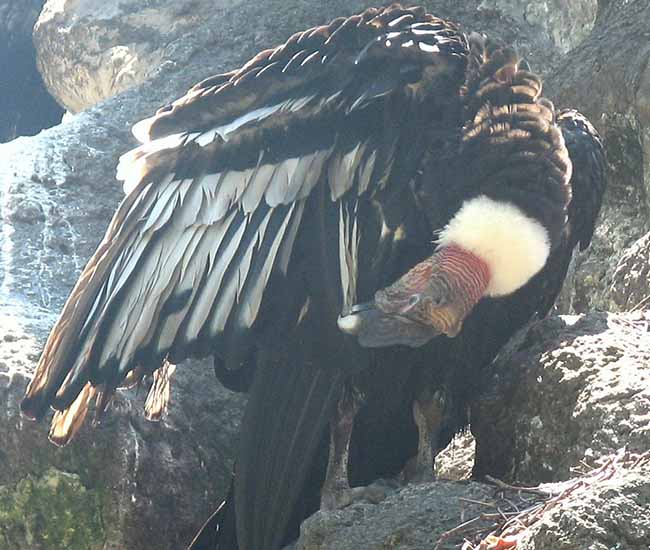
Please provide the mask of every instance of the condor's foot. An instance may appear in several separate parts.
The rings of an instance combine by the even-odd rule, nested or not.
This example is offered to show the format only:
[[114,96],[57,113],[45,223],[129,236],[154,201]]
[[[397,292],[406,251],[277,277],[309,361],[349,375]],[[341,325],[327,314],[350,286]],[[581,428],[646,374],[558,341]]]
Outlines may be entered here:
[[392,493],[399,488],[399,484],[390,480],[378,480],[369,485],[351,488],[346,483],[346,487],[332,487],[324,488],[321,495],[321,510],[326,511],[341,509],[356,503],[363,502],[368,502],[374,504],[380,503]]

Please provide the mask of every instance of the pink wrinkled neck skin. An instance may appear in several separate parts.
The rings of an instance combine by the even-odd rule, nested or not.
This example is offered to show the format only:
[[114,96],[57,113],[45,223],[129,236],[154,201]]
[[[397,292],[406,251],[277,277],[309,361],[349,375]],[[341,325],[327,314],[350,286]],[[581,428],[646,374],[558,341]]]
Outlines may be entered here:
[[459,286],[462,290],[461,295],[466,299],[466,303],[470,308],[482,298],[489,283],[491,275],[488,265],[478,256],[456,245],[449,245],[441,248],[434,254],[433,261],[438,268],[450,275],[449,279]]

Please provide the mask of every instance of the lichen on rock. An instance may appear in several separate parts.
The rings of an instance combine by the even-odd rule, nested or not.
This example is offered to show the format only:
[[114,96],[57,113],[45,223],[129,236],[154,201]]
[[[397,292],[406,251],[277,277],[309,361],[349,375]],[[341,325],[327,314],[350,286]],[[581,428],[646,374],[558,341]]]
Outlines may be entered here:
[[105,540],[102,513],[102,494],[98,489],[90,489],[84,486],[78,475],[67,473],[50,467],[41,477],[27,476],[11,487],[0,485],[0,548],[36,548],[44,550],[98,550],[103,548]]

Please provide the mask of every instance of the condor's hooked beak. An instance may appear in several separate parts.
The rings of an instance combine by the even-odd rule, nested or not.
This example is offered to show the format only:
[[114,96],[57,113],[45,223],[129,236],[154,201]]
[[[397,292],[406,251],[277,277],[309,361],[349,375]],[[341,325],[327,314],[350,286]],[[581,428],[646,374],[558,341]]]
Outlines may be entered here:
[[377,307],[375,301],[362,304],[358,304],[352,307],[348,315],[339,317],[338,326],[344,332],[356,336],[360,345],[364,347],[382,347],[394,345],[405,345],[411,347],[419,347],[425,344],[432,338],[440,334],[436,328],[412,321],[405,317],[398,315],[387,314]]
[[399,344],[414,347],[422,346],[432,338],[443,333],[452,338],[460,332],[464,320],[482,296],[489,280],[489,270],[482,260],[458,247],[450,246],[442,249],[431,257],[416,265],[393,284],[376,292],[373,302],[353,306],[348,314],[339,318],[338,325],[342,331],[357,336],[360,345],[367,347],[380,347]]

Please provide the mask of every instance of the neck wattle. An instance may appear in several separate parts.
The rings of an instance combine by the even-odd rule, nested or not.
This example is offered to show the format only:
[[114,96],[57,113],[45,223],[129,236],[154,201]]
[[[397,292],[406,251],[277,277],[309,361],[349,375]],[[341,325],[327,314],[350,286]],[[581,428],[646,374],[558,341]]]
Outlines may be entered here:
[[460,290],[459,294],[466,303],[468,311],[482,298],[490,281],[491,273],[487,263],[478,256],[457,245],[447,245],[438,250],[433,257],[437,267],[448,275],[448,281]]

